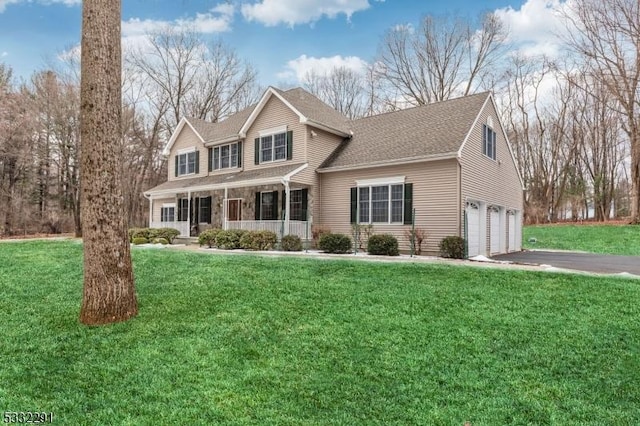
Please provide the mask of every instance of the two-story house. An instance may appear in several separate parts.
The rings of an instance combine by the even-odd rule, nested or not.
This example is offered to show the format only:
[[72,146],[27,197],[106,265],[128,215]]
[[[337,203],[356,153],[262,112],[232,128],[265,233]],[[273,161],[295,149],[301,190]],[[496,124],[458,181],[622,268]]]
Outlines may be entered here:
[[351,235],[353,223],[372,224],[374,233],[392,233],[399,239],[401,249],[408,250],[407,230],[414,226],[427,232],[425,252],[436,253],[441,239],[452,234],[467,238],[470,256],[520,250],[521,239],[522,183],[491,93],[484,93],[355,120],[349,120],[311,94],[300,88],[283,91],[270,87],[256,104],[217,123],[188,118],[180,120],[164,152],[169,158],[168,181],[145,192],[150,201],[149,226],[178,228],[183,236],[194,235],[207,227],[272,230],[280,235],[296,234],[304,238],[311,238],[311,226]]

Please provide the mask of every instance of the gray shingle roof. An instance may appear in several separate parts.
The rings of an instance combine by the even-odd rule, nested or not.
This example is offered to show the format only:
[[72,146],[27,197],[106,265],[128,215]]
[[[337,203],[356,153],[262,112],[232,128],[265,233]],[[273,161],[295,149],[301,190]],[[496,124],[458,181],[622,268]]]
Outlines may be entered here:
[[325,103],[312,94],[301,88],[296,88],[285,91],[273,88],[278,93],[307,118],[315,122],[345,133],[349,132],[350,128],[348,119],[336,110]]
[[204,140],[205,143],[226,139],[235,136],[237,136],[240,129],[251,113],[256,105],[254,104],[216,123],[212,123],[201,119],[191,117],[187,118],[188,121],[200,135]]
[[227,186],[231,187],[240,182],[256,181],[270,179],[277,179],[289,173],[302,166],[303,163],[290,164],[274,167],[270,167],[245,171],[239,171],[236,173],[229,173],[200,177],[174,180],[165,182],[155,187],[148,189],[144,194],[150,194],[168,192],[185,192],[189,189],[208,187],[222,187]]
[[342,144],[324,163],[321,168],[325,169],[350,167],[412,159],[456,153],[459,149],[488,96],[489,92],[476,94],[418,107],[387,113],[355,120],[350,123],[354,136]]

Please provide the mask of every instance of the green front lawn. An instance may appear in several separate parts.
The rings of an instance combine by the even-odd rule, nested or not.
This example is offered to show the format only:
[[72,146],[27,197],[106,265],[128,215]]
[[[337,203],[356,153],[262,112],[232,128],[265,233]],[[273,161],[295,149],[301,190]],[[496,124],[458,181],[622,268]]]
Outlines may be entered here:
[[553,424],[640,424],[640,282],[635,280],[435,265],[217,255],[169,250],[135,249],[133,253],[140,307],[140,316],[128,322],[94,329],[77,324],[81,290],[81,245],[71,242],[0,243],[0,399],[3,411],[54,411],[56,424],[311,424],[435,424],[450,425]]
[[[533,225],[523,227],[523,249],[551,249],[583,251],[596,253],[640,256],[640,226],[636,225]],[[532,238],[536,238],[536,243],[528,241]]]

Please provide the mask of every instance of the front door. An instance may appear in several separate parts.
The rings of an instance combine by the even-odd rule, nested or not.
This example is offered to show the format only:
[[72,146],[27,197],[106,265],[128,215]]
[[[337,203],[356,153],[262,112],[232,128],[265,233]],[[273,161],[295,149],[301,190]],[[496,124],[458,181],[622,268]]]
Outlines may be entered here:
[[227,202],[227,221],[241,221],[241,199],[229,199]]

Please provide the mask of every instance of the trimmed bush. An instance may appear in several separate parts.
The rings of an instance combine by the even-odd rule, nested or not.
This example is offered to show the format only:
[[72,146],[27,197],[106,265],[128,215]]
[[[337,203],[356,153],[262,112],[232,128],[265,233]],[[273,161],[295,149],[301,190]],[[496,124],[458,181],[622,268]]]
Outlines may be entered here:
[[160,244],[164,245],[169,244],[168,240],[164,238],[161,237],[157,237],[150,241],[154,244]]
[[147,238],[143,237],[135,237],[131,240],[134,245],[145,244],[149,242]]
[[277,235],[273,232],[264,230],[262,231],[253,231],[245,232],[241,237],[239,241],[240,245],[240,248],[248,250],[270,250],[274,247],[277,242]]
[[352,245],[351,239],[347,235],[336,233],[337,234],[328,233],[321,236],[318,245],[321,250],[328,253],[336,253],[340,254],[350,252]]
[[131,228],[128,230],[129,242],[133,242],[134,238],[143,238],[148,239],[149,237],[149,228]]
[[286,235],[282,238],[281,243],[281,249],[284,251],[302,251],[303,247],[302,246],[302,242],[299,236],[290,234],[291,235]]
[[180,235],[180,231],[176,229],[172,228],[155,228],[154,230],[156,233],[156,237],[165,239],[171,244],[175,238],[176,237]]
[[441,256],[446,258],[463,259],[465,258],[465,242],[464,238],[457,236],[446,236],[440,243],[440,252]]
[[241,248],[240,241],[241,237],[249,231],[232,229],[233,230],[221,230],[216,236],[215,244],[218,248],[223,249],[237,249]]
[[206,245],[211,248],[216,246],[216,238],[218,234],[223,230],[218,228],[213,228],[204,231],[200,233],[198,237],[198,241],[200,246]]
[[367,246],[367,250],[369,254],[376,255],[397,256],[399,255],[399,251],[397,238],[390,234],[380,234],[376,235],[371,235],[368,240]]

